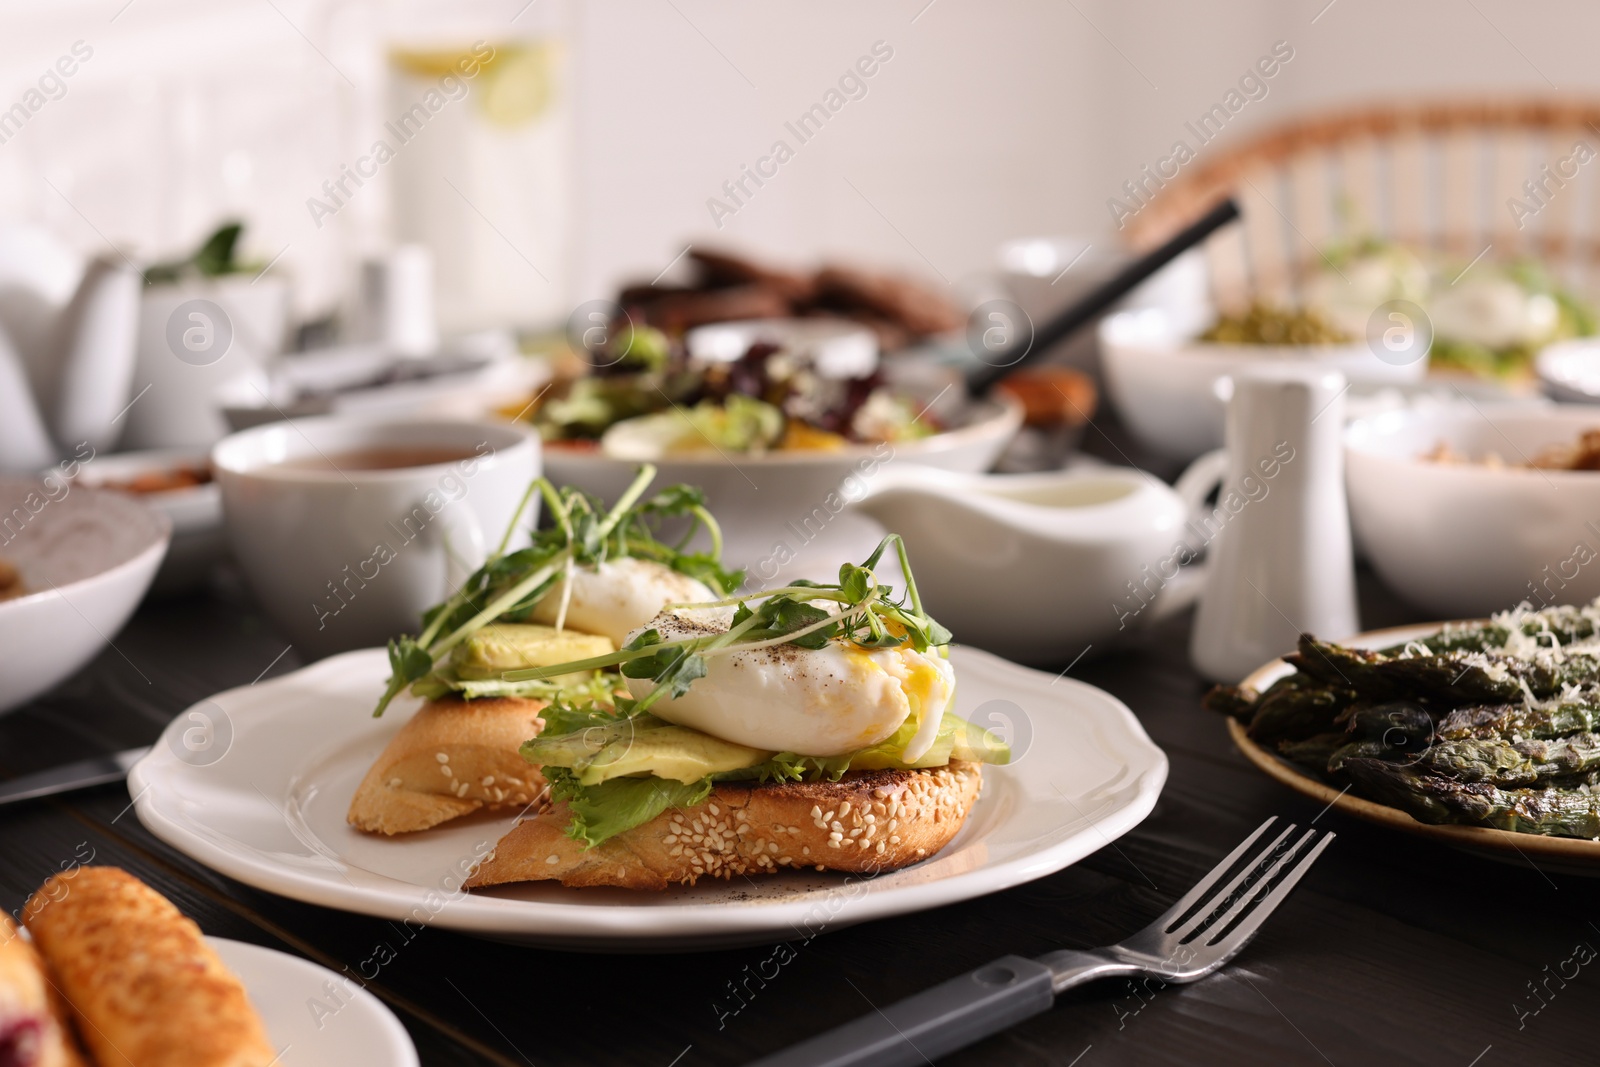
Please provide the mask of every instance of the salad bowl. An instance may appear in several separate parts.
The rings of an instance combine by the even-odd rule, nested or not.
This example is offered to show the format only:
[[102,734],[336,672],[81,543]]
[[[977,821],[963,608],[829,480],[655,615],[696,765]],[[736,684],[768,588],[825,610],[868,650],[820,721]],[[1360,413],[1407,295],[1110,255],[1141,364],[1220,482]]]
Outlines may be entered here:
[[1250,367],[1273,361],[1313,361],[1321,368],[1340,371],[1355,389],[1419,383],[1427,374],[1426,358],[1399,365],[1380,360],[1363,340],[1337,344],[1293,345],[1209,343],[1184,334],[1160,310],[1126,311],[1107,318],[1100,327],[1102,362],[1108,396],[1129,428],[1145,447],[1169,460],[1188,461],[1223,444],[1225,410],[1232,390],[1232,376]]
[[[658,484],[683,483],[702,487],[709,507],[730,534],[730,566],[751,566],[756,560],[735,558],[740,544],[767,550],[791,523],[803,528],[828,525],[851,501],[861,499],[881,473],[893,466],[913,465],[969,474],[989,470],[1021,426],[1023,415],[1020,405],[1007,396],[970,402],[964,417],[949,429],[911,441],[852,444],[833,450],[789,450],[747,454],[713,450],[648,458],[659,470]],[[624,459],[593,449],[547,443],[543,454],[545,474],[556,484],[575,486],[613,503],[634,477],[644,456]]]

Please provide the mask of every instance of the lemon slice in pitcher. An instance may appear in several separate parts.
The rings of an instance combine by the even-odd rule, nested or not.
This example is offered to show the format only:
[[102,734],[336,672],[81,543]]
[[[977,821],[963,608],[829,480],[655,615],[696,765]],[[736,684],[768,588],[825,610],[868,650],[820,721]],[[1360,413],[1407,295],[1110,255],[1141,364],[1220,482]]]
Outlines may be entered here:
[[548,109],[553,93],[552,63],[553,51],[547,44],[507,47],[496,56],[496,61],[485,70],[480,106],[488,119],[498,125],[512,127],[533,121]]

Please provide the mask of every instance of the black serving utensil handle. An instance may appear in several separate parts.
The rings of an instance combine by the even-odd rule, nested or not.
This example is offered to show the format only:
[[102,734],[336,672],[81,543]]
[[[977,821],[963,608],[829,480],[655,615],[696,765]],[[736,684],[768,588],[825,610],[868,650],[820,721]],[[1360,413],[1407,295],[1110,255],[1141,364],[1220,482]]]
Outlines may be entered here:
[[918,1067],[1050,1009],[1054,997],[1052,968],[1042,963],[1012,954],[880,1010],[875,1009],[857,1019],[758,1061],[750,1067]]
[[1223,226],[1241,217],[1237,201],[1228,197],[1162,245],[1133,261],[1114,276],[1035,330],[1031,337],[1019,337],[1006,349],[994,354],[992,361],[969,375],[966,386],[971,397],[980,397],[998,381],[1099,317],[1140,284],[1184,252],[1197,245]]

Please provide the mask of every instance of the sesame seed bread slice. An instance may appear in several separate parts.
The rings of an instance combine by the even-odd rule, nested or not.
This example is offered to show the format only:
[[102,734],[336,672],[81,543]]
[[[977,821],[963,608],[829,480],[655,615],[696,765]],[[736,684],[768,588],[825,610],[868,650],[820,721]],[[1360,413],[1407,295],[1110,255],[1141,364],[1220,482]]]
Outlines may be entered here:
[[543,775],[520,757],[520,744],[537,735],[544,723],[538,714],[546,704],[521,697],[481,698],[467,701],[452,697],[427,702],[391,740],[367,773],[354,795],[346,818],[350,824],[364,831],[392,835],[424,830],[483,808],[523,807],[534,801],[545,787]]
[[889,872],[930,857],[948,844],[962,826],[981,789],[981,764],[954,760],[945,768],[851,772],[837,782],[775,783],[726,782],[718,784],[702,805],[666,811],[652,820],[588,849],[564,833],[570,817],[564,804],[555,805],[513,827],[469,877],[468,888],[524,881],[557,880],[568,887],[605,886],[658,891],[674,884],[695,884],[699,878],[772,873],[788,868],[864,872]]

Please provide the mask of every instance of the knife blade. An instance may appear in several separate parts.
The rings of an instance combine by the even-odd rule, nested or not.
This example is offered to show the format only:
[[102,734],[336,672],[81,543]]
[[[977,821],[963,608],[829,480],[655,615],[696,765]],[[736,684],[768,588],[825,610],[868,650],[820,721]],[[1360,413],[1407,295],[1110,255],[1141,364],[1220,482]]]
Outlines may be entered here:
[[149,746],[122,751],[67,764],[0,782],[0,806],[124,780],[130,768],[149,751]]

